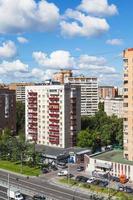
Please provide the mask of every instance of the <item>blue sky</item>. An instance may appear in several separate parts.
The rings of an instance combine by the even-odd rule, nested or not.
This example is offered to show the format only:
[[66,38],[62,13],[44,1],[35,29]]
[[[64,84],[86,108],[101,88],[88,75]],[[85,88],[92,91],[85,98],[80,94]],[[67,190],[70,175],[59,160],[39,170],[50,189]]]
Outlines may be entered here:
[[20,81],[43,81],[48,78],[51,78],[53,73],[63,68],[68,69],[72,69],[75,76],[83,74],[87,76],[97,76],[100,85],[112,85],[121,86],[122,84],[123,69],[122,64],[122,50],[129,47],[133,47],[133,35],[132,22],[133,14],[132,10],[133,6],[133,1],[111,0],[28,0],[0,0],[0,78],[0,82],[6,83]]

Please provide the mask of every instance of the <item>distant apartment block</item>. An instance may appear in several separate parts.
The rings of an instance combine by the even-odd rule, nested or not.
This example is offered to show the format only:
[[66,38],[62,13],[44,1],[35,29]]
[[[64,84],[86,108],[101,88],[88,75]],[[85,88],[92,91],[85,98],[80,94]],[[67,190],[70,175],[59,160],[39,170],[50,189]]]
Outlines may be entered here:
[[124,50],[123,54],[124,70],[124,130],[123,128],[124,132],[123,134],[124,140],[124,157],[129,160],[132,161],[133,161],[133,48],[129,48],[129,49]]
[[25,106],[26,112],[25,117],[26,115],[26,124],[25,128],[26,136],[26,140],[33,141],[39,144],[47,145],[48,146],[64,148],[68,147],[72,147],[76,145],[76,141],[78,130],[79,132],[81,127],[80,106],[80,86],[72,86],[67,84],[65,85],[52,85],[26,86],[26,101]]
[[35,85],[32,83],[12,83],[10,84],[9,85],[9,89],[17,91],[16,92],[16,101],[20,101],[24,103],[25,103],[25,86]]
[[99,95],[99,99],[102,100],[104,100],[106,97],[113,98],[117,96],[118,96],[118,88],[113,86],[99,86],[98,91]]
[[72,77],[72,71],[70,70],[62,70],[64,69],[60,70],[59,72],[54,73],[53,78],[54,81],[57,81],[61,83],[62,84],[64,84],[66,78],[71,77]]
[[66,80],[66,82],[68,82],[73,85],[79,85],[81,88],[81,115],[84,116],[91,116],[95,114],[98,110],[98,82],[96,77],[86,77],[83,76],[79,77],[68,77]]
[[104,101],[104,110],[108,116],[116,115],[118,118],[123,118],[123,98],[118,97],[116,98],[109,98],[107,97]]
[[7,89],[1,88],[0,89],[0,132],[2,132],[5,128],[9,128],[13,134],[14,133],[16,132],[16,97],[15,92],[16,91]]

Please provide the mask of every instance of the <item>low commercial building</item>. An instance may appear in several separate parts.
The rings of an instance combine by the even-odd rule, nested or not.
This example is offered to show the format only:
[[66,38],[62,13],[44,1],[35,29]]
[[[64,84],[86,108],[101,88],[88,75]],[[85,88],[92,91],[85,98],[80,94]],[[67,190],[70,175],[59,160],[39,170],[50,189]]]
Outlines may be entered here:
[[59,162],[63,162],[66,161],[66,162],[70,161],[72,163],[84,163],[84,155],[87,154],[85,155],[89,155],[91,154],[91,150],[86,148],[75,147],[65,148],[64,149],[60,148],[53,147],[41,145],[36,145],[36,151],[41,152],[42,154],[43,160],[44,158],[45,163]]
[[99,153],[88,156],[89,155],[85,155],[85,169],[88,174],[93,175],[98,177],[101,176],[108,176],[109,173],[110,175],[120,177],[121,175],[125,175],[130,181],[133,181],[133,161],[128,161],[128,160],[123,158],[123,151],[121,150],[111,150],[113,151],[108,151],[103,153]]
[[106,98],[104,101],[104,110],[108,116],[116,115],[118,118],[123,118],[123,99],[122,97],[119,97],[115,98]]

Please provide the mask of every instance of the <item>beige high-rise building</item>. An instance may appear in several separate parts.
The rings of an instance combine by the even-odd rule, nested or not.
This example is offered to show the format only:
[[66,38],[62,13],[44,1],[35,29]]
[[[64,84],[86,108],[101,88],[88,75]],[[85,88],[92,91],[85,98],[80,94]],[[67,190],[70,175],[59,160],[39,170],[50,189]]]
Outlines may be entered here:
[[132,161],[133,161],[133,48],[130,48],[123,51],[124,73],[124,127],[123,131],[124,149],[124,157],[129,160]]
[[20,101],[24,103],[25,103],[25,87],[27,86],[31,86],[35,84],[32,83],[21,82],[19,83],[13,83],[9,84],[9,89],[11,90],[15,90],[16,92],[16,101]]
[[62,84],[64,84],[66,78],[72,77],[72,71],[70,70],[62,70],[64,69],[61,70],[53,75],[53,80],[60,82]]
[[26,124],[25,126],[26,140],[34,141],[38,144],[47,145],[47,146],[64,148],[76,146],[77,135],[81,128],[81,119],[80,115],[81,111],[80,100],[80,86],[74,86],[67,84],[65,85],[43,85],[27,86],[26,89],[25,112],[26,110],[25,118]]

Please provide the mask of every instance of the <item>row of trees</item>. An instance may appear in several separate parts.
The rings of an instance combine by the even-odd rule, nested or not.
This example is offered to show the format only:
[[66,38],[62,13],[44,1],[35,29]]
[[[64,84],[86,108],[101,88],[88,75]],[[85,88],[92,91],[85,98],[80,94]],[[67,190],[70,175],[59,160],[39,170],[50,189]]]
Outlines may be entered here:
[[31,144],[25,141],[24,134],[22,133],[17,136],[11,136],[11,133],[9,129],[5,129],[1,135],[0,133],[0,159],[5,160],[21,163],[21,166],[23,166],[23,164],[27,164],[29,166],[34,167],[38,165],[40,159],[40,155],[35,150],[35,144]]
[[98,151],[100,150],[102,146],[112,145],[116,145],[120,147],[124,146],[123,145],[123,120],[119,118],[116,117],[118,116],[107,116],[105,112],[103,110],[103,106],[101,103],[99,106],[99,111],[94,115],[96,116],[88,117],[90,116],[82,117],[81,126],[81,130],[78,135],[77,141],[77,145],[81,147],[87,147],[92,148],[93,152]]

